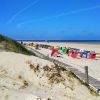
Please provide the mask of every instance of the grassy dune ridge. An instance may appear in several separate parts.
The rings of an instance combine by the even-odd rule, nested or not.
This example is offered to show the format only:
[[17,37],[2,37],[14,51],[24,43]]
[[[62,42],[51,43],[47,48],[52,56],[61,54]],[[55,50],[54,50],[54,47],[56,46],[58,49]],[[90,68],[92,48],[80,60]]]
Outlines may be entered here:
[[16,41],[12,39],[1,34],[0,35],[0,50],[9,51],[23,54],[30,55],[34,55],[35,57],[35,54],[34,53],[29,51],[22,45]]

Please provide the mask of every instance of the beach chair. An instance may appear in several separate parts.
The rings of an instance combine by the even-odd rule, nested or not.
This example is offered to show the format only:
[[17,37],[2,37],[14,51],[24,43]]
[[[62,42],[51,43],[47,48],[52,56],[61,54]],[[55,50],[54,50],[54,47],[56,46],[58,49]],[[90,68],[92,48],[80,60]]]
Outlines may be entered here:
[[82,58],[87,58],[88,53],[86,52],[82,52]]
[[78,54],[76,50],[73,50],[73,51],[71,55],[72,58],[77,58],[77,54]]
[[35,49],[39,49],[39,44],[36,44]]
[[82,51],[81,53],[79,49],[77,52],[77,57],[78,59],[82,58]]
[[59,48],[55,48],[53,47],[52,49],[51,56],[58,57],[59,54],[58,49]]
[[88,57],[88,59],[90,59],[95,60],[96,58],[96,53],[91,51]]
[[88,58],[90,53],[90,51],[83,51],[81,54],[82,58]]
[[100,58],[100,53],[96,53],[96,58]]
[[65,46],[64,53],[65,54],[67,54],[67,48]]
[[69,49],[68,52],[68,56],[72,56],[73,52],[73,50]]

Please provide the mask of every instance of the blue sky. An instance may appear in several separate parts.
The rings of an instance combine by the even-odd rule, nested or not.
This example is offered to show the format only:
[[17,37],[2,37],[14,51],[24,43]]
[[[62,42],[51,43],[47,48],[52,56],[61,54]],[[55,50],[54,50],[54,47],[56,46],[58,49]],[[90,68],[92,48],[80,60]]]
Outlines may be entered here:
[[0,33],[6,35],[15,39],[28,39],[39,40],[43,39],[48,40],[100,40],[100,0],[0,0]]

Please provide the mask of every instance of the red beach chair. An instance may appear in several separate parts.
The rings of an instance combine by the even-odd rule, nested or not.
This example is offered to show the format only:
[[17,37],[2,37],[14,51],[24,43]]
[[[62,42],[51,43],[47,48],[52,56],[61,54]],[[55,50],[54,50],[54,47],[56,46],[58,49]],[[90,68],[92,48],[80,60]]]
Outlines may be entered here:
[[71,56],[73,58],[77,58],[77,52],[75,51],[74,50]]
[[89,57],[88,55],[88,59],[91,59],[95,60],[96,58],[96,53],[94,52],[90,52]]
[[58,52],[58,48],[52,48],[51,56],[56,56],[57,57],[59,53]]
[[69,50],[68,52],[68,56],[72,56],[73,50]]

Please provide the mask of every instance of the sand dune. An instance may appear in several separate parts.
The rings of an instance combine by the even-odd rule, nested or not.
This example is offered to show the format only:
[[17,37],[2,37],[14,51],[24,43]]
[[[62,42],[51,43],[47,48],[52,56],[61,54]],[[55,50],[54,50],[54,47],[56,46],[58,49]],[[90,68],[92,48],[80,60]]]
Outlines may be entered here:
[[60,69],[52,63],[48,61],[32,56],[28,56],[11,52],[0,52],[0,92],[0,100],[40,100],[36,98],[41,98],[41,100],[47,100],[47,98],[51,98],[51,100],[91,100],[100,100],[100,98],[95,92],[91,91],[83,84],[76,78],[75,78],[71,72],[67,71],[63,71],[61,67]]

